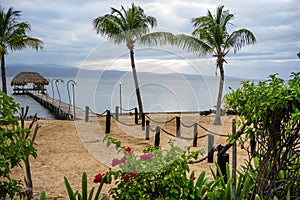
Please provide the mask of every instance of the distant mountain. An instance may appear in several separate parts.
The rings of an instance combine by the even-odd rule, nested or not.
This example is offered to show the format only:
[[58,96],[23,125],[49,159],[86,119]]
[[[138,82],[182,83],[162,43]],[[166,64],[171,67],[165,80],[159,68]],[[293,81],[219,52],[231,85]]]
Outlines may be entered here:
[[[121,77],[126,73],[128,73],[128,71],[109,70],[102,71],[104,70],[94,70],[80,69],[76,67],[69,66],[63,65],[50,64],[36,65],[9,65],[9,63],[6,67],[6,71],[7,77],[13,77],[22,72],[37,72],[41,74],[42,76],[47,77],[76,77],[79,70],[82,70],[86,73],[96,73],[103,77],[108,78],[113,78],[117,79]],[[169,74],[160,74],[145,72],[139,72],[139,77],[151,77],[159,75],[160,76],[165,76],[171,79],[172,78],[178,78],[178,75],[190,80],[195,79],[203,78],[207,79],[219,79],[219,76],[207,76],[188,74],[177,74],[173,73]],[[225,76],[226,79],[241,79],[236,77],[235,77]],[[131,72],[130,70],[130,74],[131,76]]]
[[75,67],[68,66],[62,65],[56,65],[52,64],[48,65],[24,65],[18,64],[20,65],[8,65],[6,66],[7,74],[8,77],[12,77],[22,72],[37,72],[46,77],[75,77],[79,69]]

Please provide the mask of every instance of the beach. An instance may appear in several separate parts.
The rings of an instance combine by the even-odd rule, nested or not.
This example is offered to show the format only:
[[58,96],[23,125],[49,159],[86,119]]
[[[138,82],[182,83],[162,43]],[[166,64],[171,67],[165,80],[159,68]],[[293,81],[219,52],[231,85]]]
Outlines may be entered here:
[[[81,190],[81,177],[83,172],[86,172],[88,177],[88,187],[90,188],[95,185],[93,182],[94,176],[99,173],[104,173],[110,169],[112,159],[119,156],[113,146],[107,147],[103,140],[105,135],[120,140],[123,146],[132,148],[134,153],[141,153],[142,150],[149,145],[154,145],[155,127],[160,126],[162,130],[160,137],[160,146],[164,149],[168,149],[168,142],[174,139],[174,145],[182,147],[192,145],[193,128],[188,127],[196,123],[207,129],[205,130],[198,126],[198,136],[205,135],[209,131],[224,135],[231,134],[232,128],[232,121],[237,116],[228,115],[222,117],[222,125],[213,125],[214,115],[201,116],[197,113],[182,114],[178,113],[168,114],[161,113],[159,114],[149,114],[147,119],[150,121],[150,139],[145,141],[145,130],[142,130],[141,125],[134,125],[134,116],[124,115],[119,117],[120,122],[115,121],[112,117],[111,129],[110,133],[105,134],[105,117],[93,116],[89,118],[89,122],[85,122],[83,119],[74,121],[56,120],[39,120],[36,124],[41,126],[38,132],[36,139],[38,158],[30,158],[31,169],[34,189],[34,193],[37,197],[41,191],[46,191],[47,198],[68,199],[63,180],[64,176],[67,177],[74,190]],[[190,166],[196,175],[205,170],[210,175],[210,166],[215,170],[215,163],[208,163],[206,159],[205,161]],[[175,117],[179,117],[182,123],[181,130],[181,137],[186,139],[177,139],[171,135],[176,133]],[[207,155],[207,136],[198,140],[197,147],[191,147],[192,150],[204,149]],[[238,155],[237,159],[238,165],[243,164],[247,156],[246,152],[238,148]],[[228,137],[215,136],[214,143],[216,147],[219,144],[225,145]],[[15,169],[12,175],[14,178],[23,179],[25,173],[23,169]],[[102,192],[105,197],[111,185],[104,185]],[[232,159],[231,148],[228,152],[230,156],[230,164]],[[214,155],[214,161],[216,161],[216,152]]]

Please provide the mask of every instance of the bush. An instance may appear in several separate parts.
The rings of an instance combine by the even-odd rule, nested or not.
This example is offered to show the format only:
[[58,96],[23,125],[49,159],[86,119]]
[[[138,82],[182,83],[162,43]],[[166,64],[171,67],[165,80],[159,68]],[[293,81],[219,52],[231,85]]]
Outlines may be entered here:
[[35,147],[33,142],[24,136],[30,134],[30,130],[26,128],[24,129],[19,126],[16,118],[12,115],[17,112],[19,108],[19,105],[15,103],[13,99],[1,91],[0,92],[0,189],[0,199],[10,198],[12,199],[18,193],[22,197],[22,185],[21,180],[16,180],[11,178],[10,175],[12,169],[17,166],[21,166],[21,163],[26,160],[27,155],[37,156]]
[[300,196],[300,160],[299,156],[300,142],[300,73],[292,73],[289,81],[285,81],[277,77],[277,74],[270,76],[268,80],[256,83],[247,81],[242,82],[242,87],[225,96],[226,109],[234,109],[239,116],[242,124],[247,120],[250,124],[246,129],[245,137],[239,139],[241,146],[248,150],[250,158],[247,170],[254,174],[253,179],[255,183],[252,194],[252,198],[259,194],[263,199],[284,198],[287,196],[294,198]]

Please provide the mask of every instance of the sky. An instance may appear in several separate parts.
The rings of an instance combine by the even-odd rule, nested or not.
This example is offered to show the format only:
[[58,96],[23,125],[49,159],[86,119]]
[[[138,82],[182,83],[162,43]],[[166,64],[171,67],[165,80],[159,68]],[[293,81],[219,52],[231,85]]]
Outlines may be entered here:
[[[253,32],[257,40],[257,44],[244,47],[235,54],[228,54],[225,66],[225,75],[244,78],[265,79],[269,74],[279,73],[279,77],[288,78],[291,72],[300,71],[300,59],[296,56],[300,49],[300,5],[298,0],[263,0],[259,1],[247,0],[187,0],[172,0],[168,1],[154,0],[125,1],[117,0],[105,1],[97,0],[1,0],[1,8],[6,10],[10,7],[22,11],[20,21],[28,22],[31,26],[31,31],[28,35],[38,38],[44,42],[44,50],[36,51],[29,49],[12,52],[6,57],[6,63],[14,65],[34,65],[57,64],[89,69],[100,69],[131,70],[128,50],[125,44],[115,45],[102,36],[97,34],[93,27],[92,20],[100,16],[110,13],[110,7],[120,9],[121,5],[127,7],[134,3],[142,7],[147,15],[154,16],[158,22],[157,31],[168,31],[178,34],[190,34],[194,30],[190,19],[206,15],[209,9],[213,14],[219,5],[223,5],[235,16],[232,26],[228,27],[229,32],[242,28],[246,28]],[[215,75],[216,70],[214,58],[210,54],[204,57],[175,47],[164,46],[151,48],[137,45],[135,51],[137,72],[174,73],[182,73],[210,75]]]

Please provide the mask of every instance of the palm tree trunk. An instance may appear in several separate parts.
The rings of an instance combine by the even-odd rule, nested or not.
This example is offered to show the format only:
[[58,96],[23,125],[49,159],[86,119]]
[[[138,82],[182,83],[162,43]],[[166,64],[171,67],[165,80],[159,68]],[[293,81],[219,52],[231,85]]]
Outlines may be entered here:
[[135,69],[134,53],[133,49],[130,49],[130,53],[131,63],[133,75],[136,92],[136,95],[138,103],[139,111],[139,117],[142,118],[143,108],[140,92],[139,87],[137,75],[136,68]]
[[216,114],[214,122],[214,125],[221,125],[221,107],[222,97],[224,81],[224,73],[223,64],[220,64],[219,67],[220,71],[220,75],[219,90],[217,99]]
[[5,60],[4,53],[1,58],[1,68],[2,84],[2,90],[6,95],[7,93],[6,78],[5,64]]

